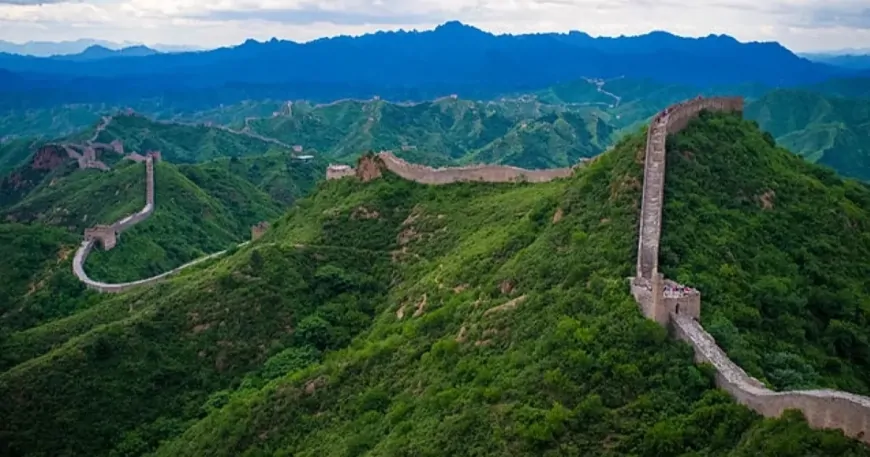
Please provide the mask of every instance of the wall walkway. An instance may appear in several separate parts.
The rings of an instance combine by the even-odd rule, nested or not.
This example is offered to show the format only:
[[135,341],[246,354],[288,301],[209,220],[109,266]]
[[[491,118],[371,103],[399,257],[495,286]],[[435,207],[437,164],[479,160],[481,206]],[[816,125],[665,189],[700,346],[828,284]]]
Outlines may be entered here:
[[699,323],[701,299],[700,293],[695,290],[664,279],[658,271],[658,254],[660,241],[665,173],[665,144],[667,135],[679,132],[703,110],[742,112],[743,102],[741,98],[699,98],[669,107],[654,117],[649,128],[645,154],[644,182],[640,220],[636,277],[631,280],[631,290],[645,316],[671,328],[675,337],[689,343],[694,349],[696,361],[710,363],[716,370],[716,384],[740,403],[767,417],[779,417],[785,410],[796,409],[802,412],[813,428],[839,429],[849,436],[870,444],[870,398],[836,390],[807,390],[776,392],[767,388],[758,380],[750,376],[731,360]]

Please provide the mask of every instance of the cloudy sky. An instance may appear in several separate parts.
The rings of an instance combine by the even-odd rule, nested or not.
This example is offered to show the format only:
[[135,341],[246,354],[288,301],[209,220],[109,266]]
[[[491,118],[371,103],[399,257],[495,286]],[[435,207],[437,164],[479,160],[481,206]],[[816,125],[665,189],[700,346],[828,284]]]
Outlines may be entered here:
[[429,29],[445,21],[455,19],[497,33],[513,33],[580,30],[595,35],[635,35],[654,30],[666,30],[680,35],[695,36],[726,32],[742,41],[778,41],[797,52],[849,48],[870,48],[870,0],[472,0],[0,0],[0,40],[19,42],[34,40],[56,41],[82,38],[213,47],[239,43],[250,37],[260,40],[276,37],[301,41],[341,34],[356,34],[385,29]]

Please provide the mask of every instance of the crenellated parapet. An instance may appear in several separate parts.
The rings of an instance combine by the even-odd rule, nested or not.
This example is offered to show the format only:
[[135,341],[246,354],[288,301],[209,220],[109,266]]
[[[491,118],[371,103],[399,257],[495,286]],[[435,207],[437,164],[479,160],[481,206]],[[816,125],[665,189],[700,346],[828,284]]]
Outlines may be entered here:
[[750,376],[732,361],[700,324],[701,296],[699,291],[664,278],[657,268],[661,228],[666,165],[665,160],[667,135],[679,132],[704,110],[734,112],[743,112],[743,99],[738,97],[726,98],[703,98],[699,97],[667,108],[653,117],[648,131],[644,163],[644,180],[639,229],[636,277],[631,279],[630,288],[644,316],[670,328],[675,337],[687,342],[693,347],[696,361],[711,364],[716,370],[716,385],[731,395],[738,402],[767,417],[779,417],[785,410],[796,409],[802,412],[811,427],[823,429],[839,429],[849,436],[870,444],[870,398],[845,392],[825,389],[777,392],[769,389],[760,381]]

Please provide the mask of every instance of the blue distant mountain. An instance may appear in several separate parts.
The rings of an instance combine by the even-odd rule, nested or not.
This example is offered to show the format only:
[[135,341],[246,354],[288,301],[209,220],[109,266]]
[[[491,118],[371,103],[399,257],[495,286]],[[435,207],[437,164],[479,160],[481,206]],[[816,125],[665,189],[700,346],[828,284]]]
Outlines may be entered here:
[[51,58],[56,60],[77,61],[90,61],[118,57],[140,57],[158,54],[160,52],[143,45],[132,46],[119,49],[112,49],[98,45],[92,45],[80,53],[51,56]]
[[452,20],[430,31],[381,32],[355,37],[342,36],[301,43],[273,39],[264,43],[250,40],[239,45],[210,51],[72,60],[0,54],[0,67],[38,82],[42,99],[55,97],[46,95],[45,88],[57,89],[57,97],[76,98],[125,97],[197,91],[204,97],[221,96],[231,93],[321,99],[378,96],[407,99],[422,98],[451,93],[477,97],[542,87],[583,77],[611,77],[648,78],[664,82],[702,86],[758,83],[779,88],[807,84],[849,74],[849,70],[803,59],[777,43],[742,43],[726,35],[712,35],[701,38],[684,38],[660,31],[639,36],[594,38],[582,32],[515,35],[495,35]]

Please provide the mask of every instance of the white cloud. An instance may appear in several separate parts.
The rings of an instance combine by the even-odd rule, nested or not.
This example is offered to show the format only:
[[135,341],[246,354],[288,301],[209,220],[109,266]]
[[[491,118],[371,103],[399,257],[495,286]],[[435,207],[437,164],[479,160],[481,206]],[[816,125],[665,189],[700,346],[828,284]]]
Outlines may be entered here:
[[82,0],[78,1],[0,0],[0,39],[19,42],[31,40],[68,40],[85,37],[118,41],[215,46],[239,43],[247,38],[264,39],[276,37],[300,41],[340,34],[359,34],[382,29],[426,29],[453,18],[498,33],[515,33],[580,30],[595,35],[633,35],[663,29],[680,35],[699,36],[711,33],[727,33],[743,41],[776,40],[798,51],[870,46],[870,13],[865,0],[832,0],[822,3],[817,0],[647,0]]

